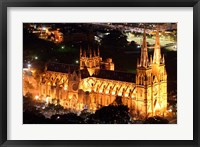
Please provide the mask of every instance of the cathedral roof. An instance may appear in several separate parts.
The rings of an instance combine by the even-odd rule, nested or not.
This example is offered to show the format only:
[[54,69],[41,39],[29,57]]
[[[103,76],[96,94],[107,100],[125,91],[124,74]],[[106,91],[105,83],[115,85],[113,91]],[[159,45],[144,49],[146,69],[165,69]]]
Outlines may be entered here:
[[[88,71],[86,67],[85,69],[80,70],[81,76],[82,79],[90,77],[93,77],[105,79],[120,81],[131,82],[135,82],[136,73],[129,73],[118,71],[105,70],[101,69],[100,70],[96,70],[95,74],[94,74],[91,76],[90,76]],[[45,70],[49,71],[65,73],[69,73],[70,70],[70,73],[73,73],[74,70],[78,75],[79,67],[80,66],[66,64],[56,63],[48,63],[46,67],[47,69]]]
[[135,82],[135,80],[136,74],[134,73],[128,73],[119,71],[103,70],[102,69],[98,71],[94,77],[106,79],[120,81],[131,82]]
[[59,72],[64,73],[69,73],[70,70],[70,73],[74,73],[72,72],[75,71],[79,69],[79,66],[67,64],[57,63],[47,63],[46,68],[47,71]]

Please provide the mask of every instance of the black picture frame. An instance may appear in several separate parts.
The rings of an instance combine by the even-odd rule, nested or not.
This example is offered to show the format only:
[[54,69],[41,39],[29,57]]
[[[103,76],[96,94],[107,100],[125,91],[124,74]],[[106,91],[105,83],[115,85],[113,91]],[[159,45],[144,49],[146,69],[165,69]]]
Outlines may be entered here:
[[[199,90],[198,90],[200,82],[198,76],[200,72],[200,57],[199,47],[200,39],[200,4],[199,0],[135,0],[95,0],[97,1],[89,0],[0,0],[0,50],[0,144],[2,147],[19,146],[35,146],[39,147],[46,146],[71,146],[75,147],[82,146],[140,146],[144,147],[149,146],[179,146],[186,147],[198,146],[200,145],[199,140],[200,139],[199,134],[200,130],[199,123],[200,116]],[[67,141],[51,140],[52,141],[44,140],[41,141],[37,140],[25,140],[27,141],[19,140],[7,140],[7,73],[7,11],[7,7],[193,7],[193,58],[193,109],[193,140],[120,140],[114,141],[110,140],[104,141],[106,140],[65,140]]]

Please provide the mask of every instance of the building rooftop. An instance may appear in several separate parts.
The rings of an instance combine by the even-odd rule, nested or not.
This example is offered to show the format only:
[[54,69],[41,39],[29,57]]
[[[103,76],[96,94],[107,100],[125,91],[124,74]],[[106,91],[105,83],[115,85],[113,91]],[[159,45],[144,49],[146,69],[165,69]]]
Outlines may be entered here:
[[[118,71],[105,70],[101,69],[100,70],[96,70],[95,75],[94,73],[91,77],[86,67],[85,69],[80,70],[81,74],[81,78],[84,79],[84,78],[93,77],[105,79],[120,81],[131,82],[135,82],[135,73],[130,73]],[[78,75],[79,67],[80,66],[67,64],[55,63],[49,63],[45,66],[47,67],[46,70],[49,71],[65,73],[69,73],[69,70],[71,74],[72,73],[75,71]]]
[[130,73],[118,71],[104,70],[102,70],[102,69],[98,71],[96,75],[93,76],[95,77],[105,79],[113,80],[122,81],[131,82],[135,82],[135,77],[136,77],[135,73]]
[[70,73],[73,73],[73,71],[78,71],[79,67],[78,65],[69,64],[57,63],[47,63],[46,66],[46,70],[49,71],[58,72],[65,73],[69,73],[70,70]]

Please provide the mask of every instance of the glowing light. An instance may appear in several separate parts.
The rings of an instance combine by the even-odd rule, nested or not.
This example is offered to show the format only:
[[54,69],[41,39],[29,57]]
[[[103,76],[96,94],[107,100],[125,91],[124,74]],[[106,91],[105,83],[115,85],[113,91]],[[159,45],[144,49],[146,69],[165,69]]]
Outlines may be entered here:
[[46,101],[45,99],[46,103],[49,103],[49,98],[51,97],[46,97]]
[[96,107],[93,108],[94,112],[96,111]]
[[72,95],[69,95],[68,98],[71,99],[72,97]]
[[128,97],[128,94],[126,92],[125,97]]
[[99,93],[102,93],[102,90],[100,88]]
[[64,90],[67,90],[67,87],[65,85]]
[[79,105],[81,110],[82,108],[83,110],[83,104],[82,103]]
[[76,61],[77,65],[79,62],[77,59]]
[[39,98],[38,94],[37,96],[36,94],[35,99],[38,100]]
[[26,65],[28,66],[29,69],[31,66],[31,64]]
[[49,102],[47,97],[46,99],[46,103],[48,103]]
[[35,56],[35,60],[39,59],[37,58],[39,57]]
[[27,68],[23,68],[24,71],[27,71],[29,69]]
[[64,49],[66,47],[63,46],[60,48]]
[[32,73],[35,73],[35,70],[31,70]]
[[172,109],[167,110],[170,112],[172,112]]
[[114,92],[113,90],[112,95],[115,95],[115,91]]
[[118,93],[118,96],[122,96],[122,93]]

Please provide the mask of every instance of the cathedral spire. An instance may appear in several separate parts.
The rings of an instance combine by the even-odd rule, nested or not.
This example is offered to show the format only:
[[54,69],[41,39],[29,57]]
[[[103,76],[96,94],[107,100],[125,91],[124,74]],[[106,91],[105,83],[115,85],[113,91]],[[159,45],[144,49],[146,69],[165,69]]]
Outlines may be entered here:
[[68,74],[72,73],[71,72],[70,69],[70,65],[68,65]]
[[98,45],[98,55],[100,58],[100,50]]
[[146,29],[144,28],[143,38],[143,42],[142,46],[143,48],[147,48],[146,35]]
[[143,41],[141,50],[140,65],[142,67],[147,67],[148,65],[148,52],[147,48],[146,35],[145,29],[144,28]]
[[165,60],[164,55],[163,53],[162,64],[165,64]]
[[96,50],[94,50],[94,57],[96,57]]
[[82,57],[82,47],[80,45],[80,57]]
[[89,49],[89,56],[91,59],[92,55],[92,51],[90,47]]
[[152,54],[150,57],[150,65],[151,65],[153,61],[152,60]]
[[83,56],[86,57],[86,50],[83,51]]
[[137,67],[139,67],[139,59],[137,59]]
[[81,80],[81,73],[79,68],[78,73],[79,80]]
[[156,32],[156,37],[154,50],[153,63],[154,64],[160,65],[161,53],[160,48],[160,44],[159,33],[158,28]]

